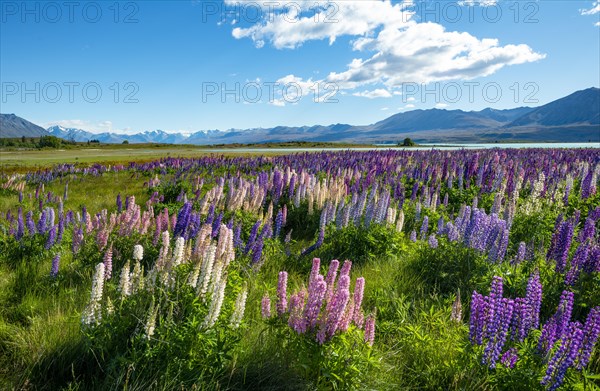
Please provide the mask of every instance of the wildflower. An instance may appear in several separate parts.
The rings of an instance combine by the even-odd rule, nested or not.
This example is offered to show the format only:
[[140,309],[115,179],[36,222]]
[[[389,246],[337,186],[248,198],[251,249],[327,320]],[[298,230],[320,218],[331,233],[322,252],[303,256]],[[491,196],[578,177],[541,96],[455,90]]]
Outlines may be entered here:
[[514,368],[515,365],[518,359],[518,356],[516,348],[512,348],[508,350],[502,355],[500,362],[505,366],[510,369]]
[[105,253],[104,257],[103,262],[105,266],[105,279],[107,280],[111,278],[112,274],[112,257],[113,255],[112,244]]
[[370,346],[372,346],[374,342],[375,330],[375,316],[376,315],[372,314],[367,317],[365,324],[364,337],[365,343],[366,343]]
[[175,267],[179,265],[183,262],[184,249],[185,245],[185,241],[183,237],[178,237],[175,243],[175,246],[173,252],[172,264],[174,268]]
[[242,320],[244,314],[247,297],[248,291],[246,287],[243,287],[241,291],[238,295],[235,302],[234,311],[230,319],[230,323],[233,328],[238,328]]
[[287,272],[283,271],[279,273],[279,278],[277,292],[277,300],[276,305],[278,314],[280,316],[286,312],[287,308],[287,280],[288,276]]
[[158,312],[159,307],[155,305],[154,300],[155,299],[153,299],[149,312],[149,314],[145,324],[144,331],[144,336],[146,339],[150,339],[154,334],[156,324],[156,320]]
[[102,318],[101,311],[101,302],[103,294],[104,278],[105,272],[103,263],[99,263],[96,267],[92,282],[92,286],[90,300],[87,306],[82,313],[82,323],[85,325],[92,325],[99,324]]
[[139,245],[135,245],[133,251],[133,259],[139,261],[141,261],[143,258],[143,254],[144,250],[143,246]]
[[56,241],[57,226],[54,225],[50,228],[47,240],[45,245],[45,249],[48,250],[52,247],[53,247]]
[[57,276],[59,271],[60,255],[61,254],[57,254],[53,259],[52,261],[52,265],[50,274],[53,278]]
[[417,241],[417,237],[416,232],[414,229],[413,231],[411,231],[409,239],[410,241],[415,242]]
[[131,295],[130,267],[130,263],[128,259],[123,267],[121,272],[118,290],[121,294],[122,298]]
[[203,327],[207,329],[213,327],[217,320],[220,313],[223,302],[224,297],[224,293],[226,285],[226,279],[224,276],[218,283],[215,290],[212,295],[211,302],[208,313],[203,323]]
[[457,296],[452,306],[451,319],[453,321],[459,323],[462,321],[462,305],[460,295],[460,291],[458,291]]
[[136,260],[134,265],[133,270],[130,275],[130,280],[131,292],[132,294],[136,293],[140,291],[144,288],[144,283],[143,268],[141,265],[139,260]]
[[265,293],[261,301],[261,313],[262,317],[266,319],[271,317],[271,301],[269,295]]
[[434,249],[438,247],[438,241],[435,235],[433,234],[429,236],[428,241],[429,246]]

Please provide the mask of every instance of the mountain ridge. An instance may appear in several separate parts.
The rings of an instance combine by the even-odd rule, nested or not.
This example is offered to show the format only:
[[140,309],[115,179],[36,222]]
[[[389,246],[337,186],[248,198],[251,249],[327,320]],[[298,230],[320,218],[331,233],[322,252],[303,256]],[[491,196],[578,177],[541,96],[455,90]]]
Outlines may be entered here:
[[189,135],[165,132],[161,130],[149,130],[133,134],[122,134],[106,132],[97,134],[82,129],[53,126],[46,130],[12,114],[0,118],[10,117],[12,121],[4,121],[0,124],[22,124],[21,128],[7,129],[6,134],[18,134],[14,136],[5,136],[4,125],[0,126],[0,137],[21,137],[18,129],[41,129],[47,134],[74,141],[85,142],[94,139],[104,143],[121,143],[126,140],[131,143],[154,143],[203,145],[237,143],[276,142],[296,141],[393,142],[409,137],[418,142],[482,142],[505,141],[600,141],[600,88],[592,87],[571,94],[538,107],[520,107],[499,110],[491,108],[475,111],[432,109],[419,109],[398,113],[370,125],[357,125],[341,124],[302,126],[278,126],[270,128],[259,128],[197,131]]

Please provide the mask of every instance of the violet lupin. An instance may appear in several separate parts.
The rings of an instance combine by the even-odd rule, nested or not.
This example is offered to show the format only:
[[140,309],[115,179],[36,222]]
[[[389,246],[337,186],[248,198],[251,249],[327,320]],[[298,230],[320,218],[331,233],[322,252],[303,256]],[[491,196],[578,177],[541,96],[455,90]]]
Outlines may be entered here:
[[424,216],[420,230],[420,235],[419,235],[422,240],[424,240],[427,236],[429,220],[429,218],[428,216]]
[[45,249],[48,250],[53,247],[56,241],[57,227],[56,225],[55,225],[50,228],[47,240],[45,245]]
[[339,266],[339,260],[331,260],[329,268],[325,280],[327,287],[325,298],[325,302],[329,302],[332,296],[334,291],[335,283]]
[[56,278],[59,272],[60,258],[60,254],[56,254],[52,261],[52,263],[50,275],[52,278]]
[[325,337],[328,341],[336,332],[349,300],[350,292],[349,294],[350,277],[347,275],[340,275],[340,277],[336,291],[332,299],[325,327]]
[[33,218],[33,213],[34,212],[30,211],[26,214],[26,225],[29,235],[34,235],[36,231],[35,224]]
[[590,312],[583,327],[583,335],[580,352],[577,359],[576,368],[581,371],[589,362],[594,347],[597,342],[600,335],[600,307],[593,307]]
[[428,239],[428,243],[430,248],[435,249],[438,247],[438,241],[435,235],[433,234],[431,235],[430,235]]
[[15,236],[16,240],[19,242],[24,235],[24,225],[22,208],[20,206],[18,212],[17,226],[17,230]]
[[416,232],[414,229],[413,231],[411,231],[409,238],[410,241],[415,242],[417,241],[417,237]]
[[362,303],[364,295],[365,280],[362,276],[356,279],[353,298],[354,306],[354,310],[352,315],[352,319],[357,326],[361,327],[364,320],[364,316],[362,312]]
[[327,285],[323,276],[319,274],[309,287],[307,302],[304,312],[304,323],[302,332],[315,327],[317,323],[317,321],[323,302],[327,288]]
[[513,369],[518,359],[518,354],[516,348],[510,348],[503,354],[500,360],[502,364],[506,367],[510,369]]
[[372,346],[374,342],[375,332],[375,315],[372,314],[367,317],[365,324],[364,339],[368,346]]
[[277,214],[275,221],[275,228],[274,237],[279,237],[280,233],[283,223],[283,213],[281,209],[280,209]]
[[561,339],[560,345],[548,362],[546,373],[540,384],[547,386],[549,391],[553,391],[562,385],[568,368],[572,366],[576,359],[581,343],[583,337],[583,333],[579,322],[569,322],[566,330]]

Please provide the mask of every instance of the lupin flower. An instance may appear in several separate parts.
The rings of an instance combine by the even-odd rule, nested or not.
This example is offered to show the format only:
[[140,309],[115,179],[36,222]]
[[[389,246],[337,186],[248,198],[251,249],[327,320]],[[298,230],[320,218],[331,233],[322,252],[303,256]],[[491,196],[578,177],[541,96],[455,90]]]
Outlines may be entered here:
[[460,294],[460,291],[458,291],[456,298],[453,303],[452,307],[451,318],[452,321],[459,323],[462,321],[462,306]]
[[438,241],[435,235],[433,234],[429,236],[428,241],[429,247],[434,249],[438,247]]
[[233,313],[230,320],[230,325],[234,328],[238,328],[241,323],[245,311],[245,307],[248,293],[247,287],[243,287],[236,299]]
[[214,292],[211,299],[211,303],[206,317],[202,326],[207,329],[213,327],[216,322],[221,311],[222,306],[223,302],[225,289],[226,285],[226,279],[224,276],[218,283]]
[[154,334],[156,325],[156,320],[158,312],[159,307],[155,305],[154,300],[153,300],[152,304],[148,313],[148,317],[145,324],[144,329],[144,336],[146,339],[150,339]]
[[411,231],[409,238],[410,241],[415,242],[417,241],[417,237],[416,232],[414,229],[413,231]]
[[367,317],[367,318],[365,322],[364,341],[370,346],[372,346],[374,342],[375,332],[375,316],[372,314]]
[[325,336],[326,340],[330,339],[335,333],[339,327],[339,323],[343,315],[350,296],[349,288],[350,282],[350,277],[347,275],[340,275],[337,289],[332,299],[325,327]]
[[183,263],[184,260],[183,255],[184,257],[185,241],[183,237],[179,237],[176,239],[175,246],[173,252],[173,258],[172,263],[173,267],[175,267]]
[[119,285],[117,290],[121,293],[122,299],[131,294],[130,268],[130,264],[129,260],[127,260],[121,271]]
[[60,258],[60,254],[58,254],[53,258],[52,262],[52,266],[51,269],[50,276],[54,278],[57,277],[59,270]]
[[103,263],[99,263],[96,267],[92,282],[92,286],[90,300],[87,306],[82,313],[82,324],[87,325],[94,325],[99,324],[102,318],[101,309],[101,302],[103,294],[104,278],[105,272]]
[[265,292],[261,301],[261,314],[264,319],[270,318],[271,316],[271,301],[269,295]]
[[510,369],[514,368],[515,365],[518,359],[518,354],[516,348],[511,348],[505,352],[502,356],[500,362],[506,367]]
[[45,249],[48,250],[53,247],[56,241],[57,226],[55,225],[54,225],[50,228],[47,240],[45,245]]
[[112,274],[112,258],[113,254],[112,245],[106,250],[104,257],[103,262],[105,266],[105,279],[107,280],[111,278]]
[[287,272],[283,271],[279,273],[279,278],[277,290],[277,300],[276,305],[278,314],[280,316],[286,312],[287,308],[287,280],[288,276]]
[[141,261],[143,259],[143,255],[144,249],[142,245],[135,245],[133,249],[133,256],[132,258],[137,261]]

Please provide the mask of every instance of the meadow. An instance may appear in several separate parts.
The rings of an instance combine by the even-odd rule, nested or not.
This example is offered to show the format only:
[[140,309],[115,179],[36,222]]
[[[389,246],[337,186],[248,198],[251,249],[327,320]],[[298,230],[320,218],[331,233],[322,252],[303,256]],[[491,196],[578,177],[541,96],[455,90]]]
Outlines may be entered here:
[[383,150],[300,153],[280,155],[204,155],[182,157],[170,149],[129,161],[125,147],[104,158],[69,155],[70,163],[57,163],[62,153],[29,151],[26,166],[19,165],[19,156],[0,175],[0,389],[47,390],[520,390],[600,390],[600,149]]

